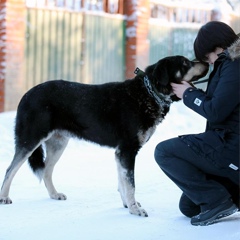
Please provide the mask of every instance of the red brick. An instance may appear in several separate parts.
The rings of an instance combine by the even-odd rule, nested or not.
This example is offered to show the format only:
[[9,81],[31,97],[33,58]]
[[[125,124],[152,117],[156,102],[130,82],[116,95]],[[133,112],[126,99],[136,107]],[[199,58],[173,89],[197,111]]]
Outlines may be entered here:
[[1,30],[0,37],[0,41],[1,45],[0,50],[0,112],[4,111],[4,100],[5,94],[4,96],[5,78],[6,54],[6,47],[5,43],[6,31],[5,26],[4,28],[6,21],[6,0],[1,0],[0,5],[1,16],[0,21]]
[[[148,53],[149,48],[148,41],[147,36],[148,38],[148,23],[150,15],[150,8],[149,1],[140,0],[138,1],[124,1],[125,5],[124,7],[125,11],[125,15],[127,16],[126,31],[126,67],[125,76],[127,80],[133,77],[135,68],[138,67],[144,69],[148,65],[149,61]],[[136,14],[136,11],[141,11],[142,14]],[[141,9],[145,9],[142,12]]]
[[1,26],[5,26],[5,32],[1,32],[0,37],[4,39],[4,45],[0,49],[0,102],[0,112],[2,111],[15,110],[20,98],[23,93],[24,84],[22,83],[23,79],[24,46],[25,36],[24,37],[25,29],[25,0],[1,0],[0,9],[2,12],[5,8],[5,17],[0,19]]

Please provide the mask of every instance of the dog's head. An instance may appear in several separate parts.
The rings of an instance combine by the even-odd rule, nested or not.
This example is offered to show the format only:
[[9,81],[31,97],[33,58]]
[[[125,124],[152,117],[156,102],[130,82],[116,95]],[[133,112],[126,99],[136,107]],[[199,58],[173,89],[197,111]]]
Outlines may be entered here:
[[[162,93],[166,95],[172,95],[172,90],[171,83],[181,83],[181,81],[185,81],[192,82],[197,80],[203,77],[207,74],[209,67],[208,63],[201,63],[196,61],[192,61],[182,56],[170,56],[172,57],[167,57],[160,60],[156,63],[147,67],[145,71],[152,84],[157,92]],[[180,99],[173,95],[171,100],[176,101]]]

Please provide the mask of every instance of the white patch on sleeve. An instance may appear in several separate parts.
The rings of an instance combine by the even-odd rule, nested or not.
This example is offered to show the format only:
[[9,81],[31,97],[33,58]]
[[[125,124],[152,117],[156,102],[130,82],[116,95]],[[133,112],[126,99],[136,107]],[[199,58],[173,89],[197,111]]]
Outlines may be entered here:
[[196,98],[194,101],[194,105],[195,104],[198,106],[200,106],[202,102],[200,99]]
[[231,169],[232,167],[232,169],[237,171],[238,169],[238,167],[231,163],[229,166]]

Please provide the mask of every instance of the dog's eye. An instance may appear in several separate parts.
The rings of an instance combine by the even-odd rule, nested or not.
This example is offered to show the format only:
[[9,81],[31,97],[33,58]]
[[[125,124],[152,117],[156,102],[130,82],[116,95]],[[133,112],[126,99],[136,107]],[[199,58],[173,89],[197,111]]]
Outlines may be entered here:
[[186,60],[184,60],[183,63],[184,66],[188,66],[188,64]]

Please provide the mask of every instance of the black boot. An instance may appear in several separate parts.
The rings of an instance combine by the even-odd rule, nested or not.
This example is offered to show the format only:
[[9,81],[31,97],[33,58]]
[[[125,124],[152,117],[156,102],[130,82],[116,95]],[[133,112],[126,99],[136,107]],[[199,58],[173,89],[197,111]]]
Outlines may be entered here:
[[191,224],[197,226],[206,226],[214,223],[219,219],[230,215],[238,211],[238,207],[230,200],[227,200],[227,201],[214,208],[203,212],[191,218]]

